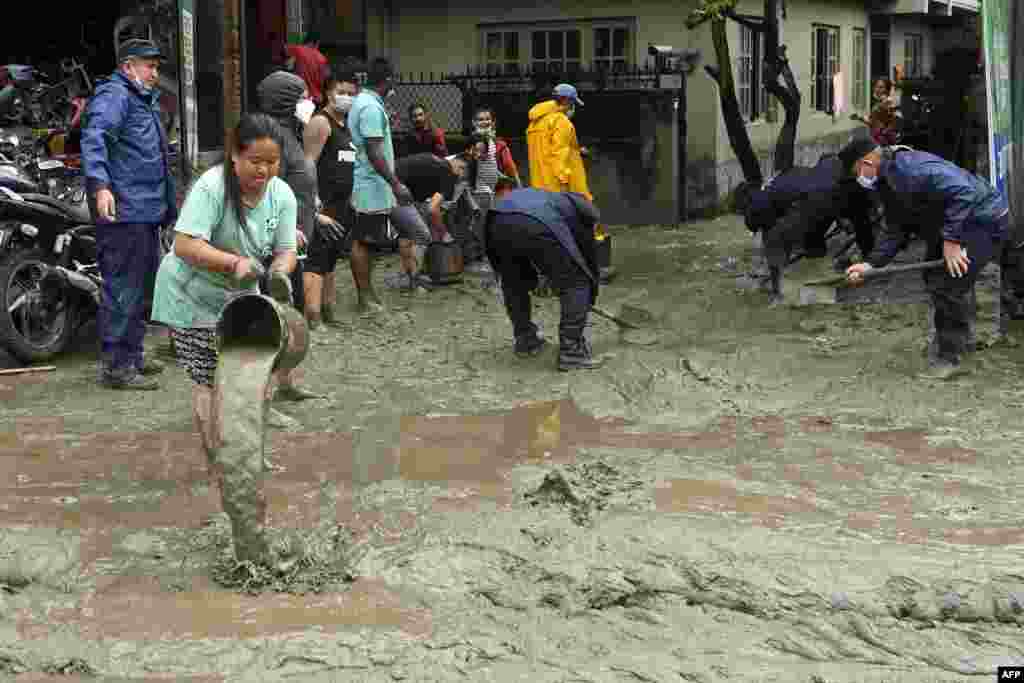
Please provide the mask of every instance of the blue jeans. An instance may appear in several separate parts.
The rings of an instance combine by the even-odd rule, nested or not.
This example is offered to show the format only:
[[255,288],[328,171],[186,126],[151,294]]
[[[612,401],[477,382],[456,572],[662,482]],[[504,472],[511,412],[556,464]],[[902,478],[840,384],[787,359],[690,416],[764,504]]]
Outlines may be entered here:
[[146,326],[145,319],[147,302],[151,301],[160,257],[158,224],[101,224],[96,227],[98,264],[103,279],[102,300],[98,318],[98,326],[101,343],[101,364],[105,373],[132,371],[141,367]]

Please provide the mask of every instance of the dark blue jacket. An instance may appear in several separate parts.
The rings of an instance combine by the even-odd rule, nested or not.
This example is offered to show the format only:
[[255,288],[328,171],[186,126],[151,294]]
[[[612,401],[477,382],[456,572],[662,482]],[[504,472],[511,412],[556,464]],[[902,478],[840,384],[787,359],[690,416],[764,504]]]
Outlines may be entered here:
[[794,203],[810,196],[819,197],[834,194],[845,174],[841,161],[834,155],[822,157],[814,167],[795,166],[771,179],[763,186],[752,191],[749,204],[745,212],[745,219],[748,229],[754,232],[771,230],[779,219],[788,212]]
[[115,197],[116,223],[162,223],[172,221],[177,217],[175,187],[170,172],[166,137],[159,116],[158,93],[145,94],[120,72],[116,72],[99,85],[86,110],[86,120],[82,130],[81,143],[83,167],[91,199],[99,189],[110,189]]
[[495,214],[521,214],[543,223],[587,275],[597,294],[599,269],[597,265],[594,226],[600,219],[596,207],[581,194],[569,192],[553,192],[532,188],[524,188],[512,191],[496,202],[488,214],[486,235]]
[[888,227],[868,261],[874,267],[886,266],[897,253],[910,233],[915,233],[927,241],[943,240],[961,242],[967,233],[988,232],[994,241],[1001,242],[1007,238],[1007,223],[998,219],[1008,211],[1008,205],[1004,196],[985,180],[941,158],[926,152],[897,147],[885,150],[879,169],[879,193],[885,209]]

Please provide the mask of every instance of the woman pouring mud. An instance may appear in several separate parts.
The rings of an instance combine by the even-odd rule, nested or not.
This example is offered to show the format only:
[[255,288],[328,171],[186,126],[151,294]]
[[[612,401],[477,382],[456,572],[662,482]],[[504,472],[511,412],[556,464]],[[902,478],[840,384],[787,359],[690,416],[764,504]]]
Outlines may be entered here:
[[[217,423],[220,411],[215,409],[215,374],[218,364],[216,328],[222,309],[235,295],[258,293],[265,260],[272,258],[268,271],[272,297],[287,302],[291,295],[288,275],[296,266],[296,237],[297,203],[294,193],[278,175],[284,131],[272,118],[262,114],[244,114],[225,147],[230,151],[223,163],[202,174],[188,194],[177,221],[174,249],[163,258],[156,280],[152,318],[169,326],[178,360],[193,381],[192,405],[194,422],[211,466],[217,467],[222,431]],[[231,507],[239,507],[221,481],[225,510],[233,518]],[[290,384],[290,376],[277,377],[282,384]]]

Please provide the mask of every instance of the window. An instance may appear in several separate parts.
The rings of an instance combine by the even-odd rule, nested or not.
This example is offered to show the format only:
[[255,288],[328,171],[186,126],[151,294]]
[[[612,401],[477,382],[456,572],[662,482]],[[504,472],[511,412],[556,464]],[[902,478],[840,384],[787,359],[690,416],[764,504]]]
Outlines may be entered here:
[[812,48],[811,59],[812,87],[811,102],[816,111],[832,114],[834,105],[834,84],[833,77],[839,70],[840,65],[839,38],[839,31],[837,27],[814,25],[812,29]]
[[531,32],[532,50],[531,57],[532,69],[536,72],[543,72],[568,74],[580,70],[582,61],[581,52],[581,31],[576,29],[567,30],[537,30]]
[[481,62],[489,74],[518,74],[530,69],[537,71],[569,74],[587,68],[618,73],[626,71],[634,64],[636,47],[633,20],[626,18],[608,18],[541,24],[500,24],[480,26]]
[[922,62],[923,50],[923,37],[919,34],[906,34],[905,39],[905,58],[904,63],[905,77],[912,78],[917,78],[922,76],[923,68]]
[[596,70],[619,72],[625,71],[628,65],[631,52],[630,41],[630,32],[628,28],[622,27],[603,27],[593,29],[593,63]]
[[763,72],[763,58],[761,34],[744,26],[740,26],[740,47],[737,66],[738,77],[737,92],[741,113],[746,121],[755,121],[762,117],[771,119],[775,108],[775,98],[770,95],[764,83]]
[[485,35],[485,47],[484,45],[486,70],[488,74],[508,74],[513,75],[520,72],[519,33],[515,31],[487,31]]
[[855,111],[866,111],[868,85],[867,81],[866,56],[866,31],[862,28],[854,28],[852,39],[853,48],[852,91],[851,103]]

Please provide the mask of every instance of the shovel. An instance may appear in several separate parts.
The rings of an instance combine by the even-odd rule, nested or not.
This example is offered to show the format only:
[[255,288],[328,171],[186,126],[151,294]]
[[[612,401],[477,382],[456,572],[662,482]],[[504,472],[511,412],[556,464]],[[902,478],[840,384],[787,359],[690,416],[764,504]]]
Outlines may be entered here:
[[[799,306],[803,306],[819,304],[838,304],[837,291],[847,289],[847,276],[841,275],[826,279],[804,283],[800,288],[799,297]],[[926,270],[946,265],[945,261],[940,259],[910,264],[870,269],[863,274],[863,280],[868,280],[900,273]]]
[[[658,343],[659,335],[654,331],[649,329],[639,322],[634,322],[615,315],[595,305],[591,307],[592,312],[616,324],[622,334],[621,340],[629,343],[644,346],[650,346]],[[628,312],[631,317],[644,320],[649,322],[650,318],[649,314],[641,309],[624,305],[623,314]]]

